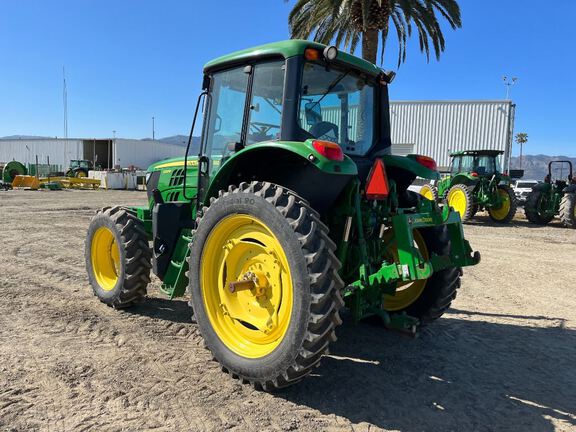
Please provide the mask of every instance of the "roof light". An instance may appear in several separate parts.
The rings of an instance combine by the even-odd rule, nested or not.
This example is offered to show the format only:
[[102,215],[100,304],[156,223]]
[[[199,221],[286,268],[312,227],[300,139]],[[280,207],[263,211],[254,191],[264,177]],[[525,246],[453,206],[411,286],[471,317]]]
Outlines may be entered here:
[[385,167],[382,159],[377,158],[368,176],[366,184],[366,195],[367,199],[378,200],[386,199],[389,194],[389,187]]
[[431,170],[437,170],[437,165],[436,161],[432,158],[424,155],[416,155],[415,160],[421,165]]
[[333,142],[329,141],[315,140],[311,142],[313,147],[319,154],[331,160],[338,161],[343,161],[344,157],[343,151],[339,145]]
[[323,51],[323,55],[326,60],[331,61],[332,61],[336,59],[338,54],[338,50],[335,46],[331,45],[332,46],[327,46]]
[[307,48],[304,53],[305,59],[311,61],[315,61],[320,59],[320,51],[316,49],[312,48]]

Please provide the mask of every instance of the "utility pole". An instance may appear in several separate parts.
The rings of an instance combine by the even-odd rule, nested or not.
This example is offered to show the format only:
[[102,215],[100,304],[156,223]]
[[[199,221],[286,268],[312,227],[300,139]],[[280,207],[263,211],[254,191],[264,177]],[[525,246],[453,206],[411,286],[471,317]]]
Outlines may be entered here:
[[155,118],[156,117],[152,116],[152,139],[155,140]]
[[505,100],[510,100],[511,87],[515,84],[518,79],[517,77],[512,77],[510,80],[507,76],[503,76],[503,80],[504,84],[506,87],[506,96]]

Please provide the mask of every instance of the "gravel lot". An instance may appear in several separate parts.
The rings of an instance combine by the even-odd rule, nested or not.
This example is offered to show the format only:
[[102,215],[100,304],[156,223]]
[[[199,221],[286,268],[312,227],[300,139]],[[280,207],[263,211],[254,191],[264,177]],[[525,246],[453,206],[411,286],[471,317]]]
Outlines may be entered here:
[[314,431],[372,431],[376,430],[423,431],[523,431],[576,430],[576,231],[562,228],[557,221],[547,227],[530,227],[520,213],[511,226],[494,226],[482,215],[465,227],[467,238],[484,255],[480,265],[465,270],[462,286],[450,312],[413,340],[368,324],[354,325],[348,318],[338,332],[339,339],[316,373],[295,387],[275,395],[257,392],[222,373],[202,345],[185,300],[168,301],[158,293],[159,280],[153,279],[148,301],[128,311],[116,311],[95,300],[88,285],[84,267],[84,238],[91,215],[101,206],[115,204],[142,204],[146,198],[143,192],[65,191],[58,192],[0,191],[0,431],[64,430],[255,431],[291,430]]

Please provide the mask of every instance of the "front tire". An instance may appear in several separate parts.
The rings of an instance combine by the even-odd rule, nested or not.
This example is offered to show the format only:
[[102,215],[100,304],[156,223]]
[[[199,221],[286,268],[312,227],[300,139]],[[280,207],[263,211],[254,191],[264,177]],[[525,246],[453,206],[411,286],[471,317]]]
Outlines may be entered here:
[[[340,264],[334,253],[335,245],[328,236],[328,229],[319,219],[318,214],[298,195],[277,185],[265,182],[251,182],[223,191],[201,212],[191,246],[189,262],[189,282],[193,311],[206,345],[223,369],[234,377],[268,391],[294,384],[310,373],[327,351],[330,343],[336,340],[335,329],[341,322],[338,311],[343,305],[340,291],[344,284],[337,274]],[[231,286],[251,279],[254,283],[241,291],[232,291]]]
[[461,220],[464,221],[471,219],[473,215],[474,204],[473,203],[473,193],[472,188],[464,184],[456,184],[449,189],[447,196],[448,205],[460,214]]
[[421,188],[419,193],[425,198],[432,201],[438,201],[438,192],[437,188],[430,184],[426,184],[421,187]]
[[141,301],[146,295],[147,286],[150,281],[151,257],[152,255],[143,223],[135,216],[122,207],[111,207],[99,211],[90,222],[85,247],[85,255],[86,265],[89,281],[95,295],[104,303],[115,308],[125,308]]
[[499,208],[489,208],[488,211],[490,217],[494,222],[501,223],[508,223],[512,220],[516,213],[517,207],[517,202],[516,197],[512,189],[505,185],[501,185],[497,187],[497,192],[500,196],[502,203]]

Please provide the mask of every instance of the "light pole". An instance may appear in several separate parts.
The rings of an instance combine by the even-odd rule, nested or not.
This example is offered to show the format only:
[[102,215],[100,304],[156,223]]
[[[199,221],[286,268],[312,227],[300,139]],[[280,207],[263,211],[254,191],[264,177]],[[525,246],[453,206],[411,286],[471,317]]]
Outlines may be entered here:
[[156,117],[152,116],[152,139],[155,140],[155,118]]
[[511,86],[513,86],[516,82],[519,79],[516,77],[512,77],[510,80],[507,76],[503,76],[503,80],[504,84],[506,87],[506,100],[510,100]]

